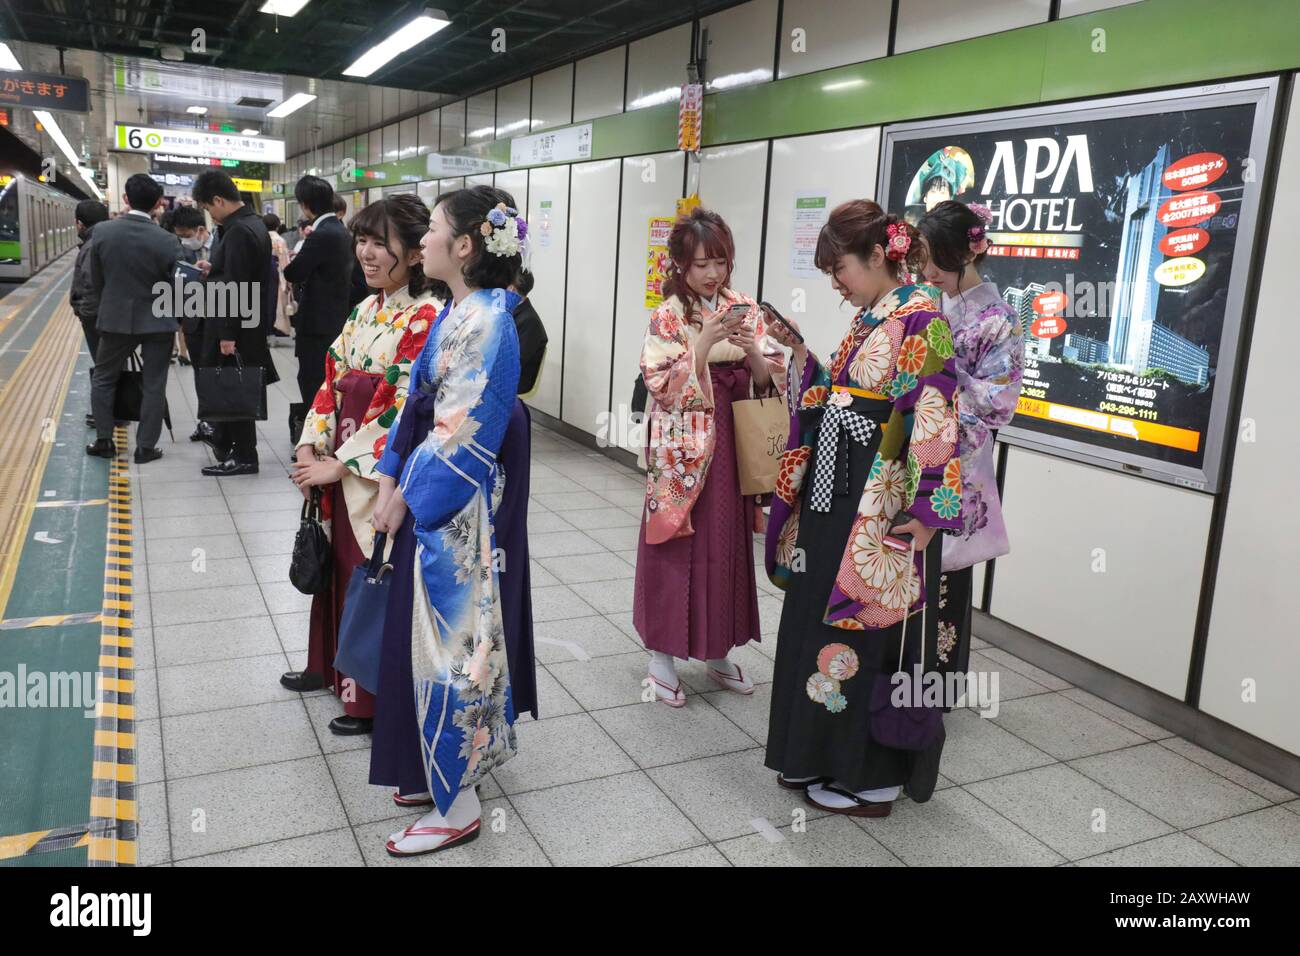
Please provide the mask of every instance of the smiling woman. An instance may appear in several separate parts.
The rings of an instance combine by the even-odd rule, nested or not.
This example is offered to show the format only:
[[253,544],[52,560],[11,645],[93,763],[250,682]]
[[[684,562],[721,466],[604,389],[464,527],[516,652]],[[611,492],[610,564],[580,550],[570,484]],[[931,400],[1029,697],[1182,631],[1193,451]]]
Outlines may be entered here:
[[296,691],[327,686],[344,699],[344,715],[331,720],[330,731],[342,735],[369,733],[374,712],[373,687],[363,687],[333,668],[344,599],[353,570],[374,551],[374,533],[369,521],[380,492],[376,465],[383,453],[389,428],[406,399],[411,363],[421,351],[446,294],[421,272],[419,241],[430,219],[427,207],[415,196],[402,195],[385,198],[365,208],[352,222],[356,253],[373,294],[358,305],[325,356],[325,378],[306,417],[292,477],[305,496],[321,490],[323,519],[330,533],[334,558],[331,585],[313,598],[306,670],[284,674],[280,683]]

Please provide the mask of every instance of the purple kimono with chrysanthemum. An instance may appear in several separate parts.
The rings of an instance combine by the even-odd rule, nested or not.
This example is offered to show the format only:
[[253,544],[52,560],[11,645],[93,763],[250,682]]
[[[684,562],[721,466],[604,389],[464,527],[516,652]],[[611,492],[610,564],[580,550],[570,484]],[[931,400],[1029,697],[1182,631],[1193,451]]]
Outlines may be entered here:
[[[827,406],[836,385],[882,396],[893,403],[870,470],[860,491],[858,508],[847,542],[825,542],[844,551],[834,585],[827,599],[823,623],[852,630],[879,630],[899,623],[907,609],[919,610],[924,604],[923,556],[917,553],[910,575],[908,554],[890,547],[884,540],[903,509],[931,528],[961,530],[962,481],[956,408],[957,374],[950,326],[927,289],[910,284],[892,291],[870,309],[859,312],[827,367],[809,353],[798,390],[790,390],[794,410]],[[782,458],[767,531],[766,566],[771,580],[784,590],[793,572],[803,487],[810,465],[815,434],[803,430],[795,413],[787,449]]]

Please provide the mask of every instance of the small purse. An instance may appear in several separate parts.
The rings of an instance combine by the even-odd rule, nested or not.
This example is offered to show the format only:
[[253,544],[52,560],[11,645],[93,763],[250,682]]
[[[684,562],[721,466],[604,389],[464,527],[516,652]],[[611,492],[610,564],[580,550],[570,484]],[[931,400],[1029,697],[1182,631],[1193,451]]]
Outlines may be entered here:
[[[932,707],[919,703],[923,689],[915,683],[913,674],[908,674],[902,669],[908,629],[908,617],[905,613],[902,625],[898,664],[894,674],[878,674],[872,687],[869,704],[871,737],[879,744],[895,749],[921,751],[933,745],[943,733],[942,707]],[[936,596],[929,593],[937,577],[927,566],[926,583],[926,599],[921,609],[920,646],[920,673],[924,675],[927,611]],[[895,705],[892,699],[895,674],[899,674],[911,685],[912,704]],[[915,542],[914,538],[908,561],[908,579],[905,594],[910,595],[911,578],[914,572]]]
[[331,583],[333,558],[331,544],[322,525],[321,510],[321,493],[319,488],[313,488],[310,497],[303,505],[299,527],[295,539],[289,576],[296,589],[305,594],[316,594],[325,591]]
[[354,679],[362,688],[373,694],[378,693],[381,645],[393,567],[384,561],[386,534],[376,533],[373,552],[369,560],[354,569],[345,598],[338,633],[338,648],[334,662],[335,670]]

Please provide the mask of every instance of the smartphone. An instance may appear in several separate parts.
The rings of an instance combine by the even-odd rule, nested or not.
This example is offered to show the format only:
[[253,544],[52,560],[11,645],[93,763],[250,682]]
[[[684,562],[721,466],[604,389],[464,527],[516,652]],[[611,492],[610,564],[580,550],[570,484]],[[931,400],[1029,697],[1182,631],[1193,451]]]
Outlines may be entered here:
[[795,341],[798,344],[803,344],[804,340],[801,334],[772,306],[768,302],[763,302],[759,304],[776,322],[780,324]]
[[730,306],[723,319],[723,324],[729,327],[729,331],[735,331],[748,315],[750,311],[750,306],[744,303],[737,303]]

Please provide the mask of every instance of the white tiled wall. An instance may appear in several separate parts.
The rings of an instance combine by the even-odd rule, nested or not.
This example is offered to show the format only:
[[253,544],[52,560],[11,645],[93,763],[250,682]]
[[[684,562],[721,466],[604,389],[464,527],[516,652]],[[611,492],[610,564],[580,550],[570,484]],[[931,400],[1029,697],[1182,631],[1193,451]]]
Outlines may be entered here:
[[621,112],[623,108],[623,89],[627,47],[621,46],[578,61],[576,65],[576,81],[574,95],[574,121],[578,122]]
[[553,127],[565,125],[571,122],[574,78],[574,68],[572,63],[537,75],[533,77],[531,128],[533,132]]
[[466,120],[466,104],[464,100],[444,107],[441,111],[440,149],[448,149],[463,146],[465,142]]
[[501,139],[527,135],[529,126],[531,79],[526,79],[498,88],[497,96],[496,138]]
[[1059,16],[1063,18],[1083,14],[1096,12],[1114,7],[1128,5],[1139,2],[1141,0],[1061,0]]
[[686,67],[690,57],[692,26],[688,23],[636,41],[629,45],[626,102],[626,110],[637,109],[677,100],[681,86],[686,80]]
[[745,3],[702,18],[700,24],[702,30],[708,30],[705,70],[706,91],[712,92],[770,81],[773,77],[774,50],[778,0],[751,0]]
[[491,141],[495,136],[496,91],[490,90],[468,98],[466,126],[468,143]]
[[982,0],[977,6],[966,0],[900,0],[895,52],[902,53],[1043,22],[1049,18],[1050,0]]
[[546,326],[549,340],[541,375],[530,404],[553,417],[560,416],[560,405],[565,307],[566,261],[566,242],[569,225],[568,219],[569,165],[536,168],[529,171],[527,211],[530,266],[536,279],[536,285],[530,297],[534,307]]
[[720,214],[731,229],[736,249],[736,259],[731,284],[738,291],[757,297],[758,270],[762,230],[763,192],[768,147],[767,141],[707,148],[702,151],[699,189],[702,205]]
[[[595,435],[601,413],[608,410],[613,325],[618,219],[614,212],[618,207],[621,160],[613,159],[572,166],[569,248],[569,269],[563,359],[566,374],[562,408],[562,420]],[[551,349],[558,349],[557,338],[548,322]]]
[[892,0],[784,0],[779,75],[783,78],[885,56],[888,49],[888,36]]

